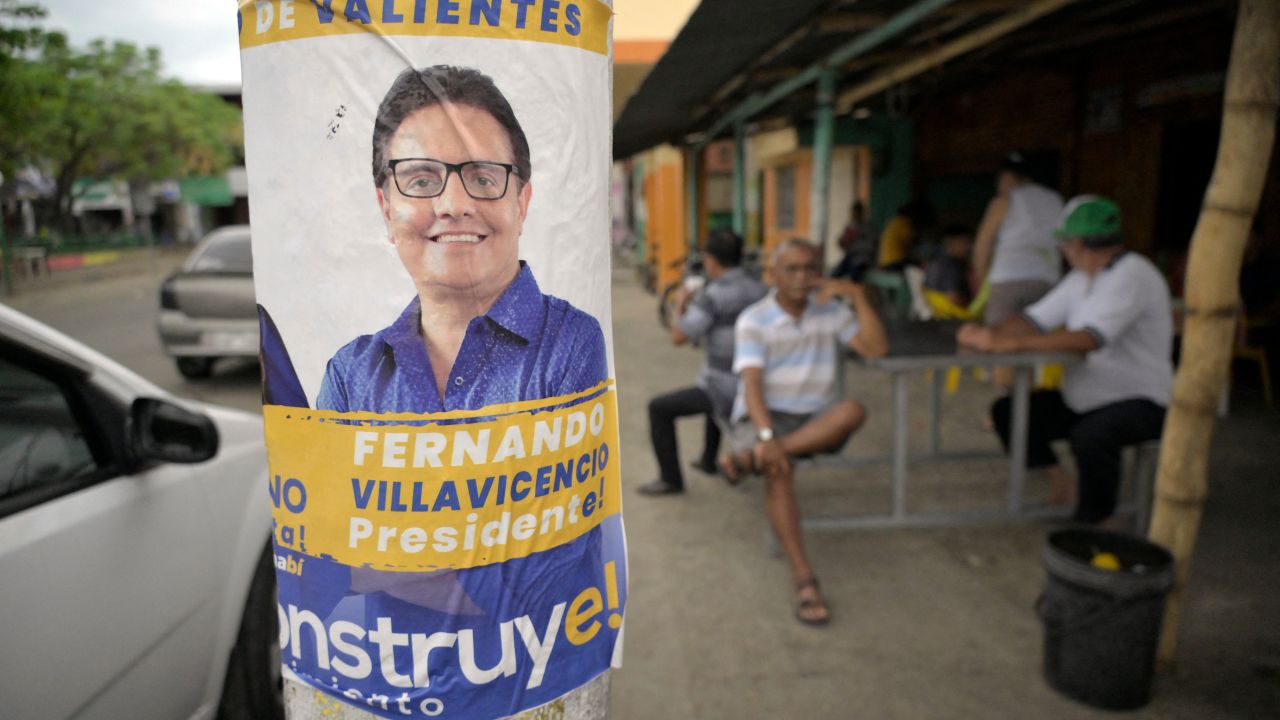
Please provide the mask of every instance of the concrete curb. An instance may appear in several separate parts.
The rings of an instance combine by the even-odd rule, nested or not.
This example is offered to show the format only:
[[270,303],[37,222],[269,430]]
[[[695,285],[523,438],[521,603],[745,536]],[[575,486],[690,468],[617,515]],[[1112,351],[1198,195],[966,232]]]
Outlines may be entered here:
[[13,274],[15,295],[30,296],[55,291],[69,286],[124,276],[162,273],[166,274],[179,266],[194,246],[183,245],[161,248],[139,248],[52,256],[49,260],[48,272],[34,276]]

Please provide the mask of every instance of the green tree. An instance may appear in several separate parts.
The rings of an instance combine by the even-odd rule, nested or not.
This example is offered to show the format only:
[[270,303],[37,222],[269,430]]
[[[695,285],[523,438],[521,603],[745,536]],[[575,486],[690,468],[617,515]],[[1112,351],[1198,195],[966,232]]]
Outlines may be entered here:
[[[29,23],[44,18],[47,11],[39,5],[19,2],[15,0],[0,0],[0,21],[7,23],[0,26],[0,63],[7,63],[12,55],[25,49],[35,43],[43,33],[41,29]],[[17,26],[7,24],[17,20]]]
[[18,134],[25,125],[27,110],[33,105],[35,88],[27,74],[29,56],[46,42],[59,42],[64,40],[61,36],[50,38],[37,24],[47,13],[41,6],[12,0],[0,0],[0,171],[8,178],[12,178],[16,170],[21,167]]
[[[240,111],[217,97],[193,90],[163,76],[160,52],[154,48],[140,49],[127,42],[96,40],[85,50],[73,49],[61,34],[39,32],[26,38],[25,51],[8,62],[3,83],[15,101],[0,104],[0,132],[9,134],[0,147],[14,165],[33,164],[43,169],[56,182],[50,220],[68,229],[76,179],[122,179],[138,183],[187,175],[204,175],[221,172],[235,160],[243,145]],[[0,0],[10,6],[14,0]]]

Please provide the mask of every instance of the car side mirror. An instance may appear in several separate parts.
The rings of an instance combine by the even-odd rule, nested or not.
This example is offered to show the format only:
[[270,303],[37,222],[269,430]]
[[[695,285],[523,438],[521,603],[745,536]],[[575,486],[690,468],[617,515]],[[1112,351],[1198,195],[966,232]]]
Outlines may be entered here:
[[201,462],[211,459],[217,453],[219,442],[217,428],[207,416],[187,409],[168,401],[149,398],[138,398],[133,402],[130,412],[129,442],[131,451],[136,459],[188,464]]

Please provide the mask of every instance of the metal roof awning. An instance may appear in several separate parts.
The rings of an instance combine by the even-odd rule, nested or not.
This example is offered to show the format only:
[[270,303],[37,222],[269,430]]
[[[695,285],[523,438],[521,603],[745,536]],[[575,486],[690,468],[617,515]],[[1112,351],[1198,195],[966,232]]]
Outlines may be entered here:
[[698,145],[730,132],[734,121],[780,119],[797,125],[813,116],[819,76],[827,72],[835,75],[834,102],[837,113],[883,97],[887,91],[920,77],[919,84],[962,81],[1018,64],[1070,62],[1072,54],[1088,44],[1114,40],[1177,22],[1187,22],[1234,5],[1227,0],[1109,0],[798,0],[703,0],[668,50],[624,108],[614,127],[614,156],[624,158],[663,142]]
[[680,136],[688,129],[695,108],[716,93],[724,82],[735,74],[749,58],[761,56],[831,0],[702,0],[661,60],[654,67],[625,107],[614,128],[614,156],[624,157]]

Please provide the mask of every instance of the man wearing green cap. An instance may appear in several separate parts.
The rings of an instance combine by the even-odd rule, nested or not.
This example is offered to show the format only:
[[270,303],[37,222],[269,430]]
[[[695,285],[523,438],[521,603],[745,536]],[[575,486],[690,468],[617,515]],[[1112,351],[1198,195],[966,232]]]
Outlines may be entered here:
[[[1172,388],[1172,315],[1168,285],[1150,260],[1123,248],[1119,208],[1109,199],[1086,194],[1068,202],[1055,232],[1061,251],[1073,269],[1047,295],[1020,314],[989,328],[967,323],[958,333],[958,342],[988,352],[1061,351],[1085,353],[1085,362],[1067,368],[1062,391],[1037,391],[1031,395],[1027,456],[1027,467],[1046,469],[1050,480],[1050,502],[1068,503],[1077,495],[1050,446],[1052,440],[1068,438],[1079,474],[1075,520],[1101,524],[1114,513],[1120,476],[1120,453],[1123,446],[1159,438]],[[992,405],[992,419],[1007,449],[1009,444],[1011,404],[1007,397]]]

